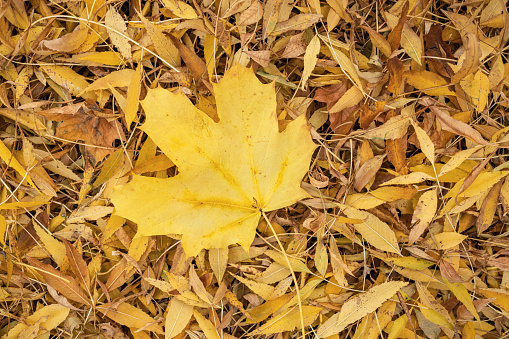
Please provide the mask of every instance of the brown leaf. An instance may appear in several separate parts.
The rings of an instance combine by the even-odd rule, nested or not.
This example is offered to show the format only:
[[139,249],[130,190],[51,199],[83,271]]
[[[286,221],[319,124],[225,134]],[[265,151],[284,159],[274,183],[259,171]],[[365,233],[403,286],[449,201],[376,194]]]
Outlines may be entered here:
[[84,304],[90,307],[91,305],[89,298],[80,287],[76,280],[72,277],[64,274],[50,265],[44,264],[32,258],[28,257],[27,256],[27,260],[31,266],[37,268],[37,272],[41,274],[44,278],[47,284],[51,285],[52,287],[68,299],[72,300],[81,304]]
[[345,94],[347,90],[347,86],[345,82],[342,83],[318,88],[315,93],[313,99],[317,101],[327,103],[327,109],[330,110],[339,99]]
[[490,227],[493,221],[496,209],[499,201],[499,197],[504,180],[502,179],[490,189],[488,195],[485,197],[479,212],[479,216],[476,223],[477,227],[478,234],[482,233]]
[[71,269],[80,282],[81,282],[84,289],[90,291],[90,278],[87,264],[86,263],[82,256],[73,245],[71,245],[67,240],[63,239],[62,240],[66,248],[66,252],[70,265]]
[[387,68],[390,76],[388,85],[386,89],[398,96],[403,80],[403,73],[405,69],[403,63],[397,57],[393,57],[388,60],[387,64]]
[[102,160],[114,151],[112,147],[115,140],[124,138],[121,125],[117,120],[110,121],[100,116],[101,110],[94,105],[87,106],[85,103],[79,103],[38,112],[38,113],[53,121],[63,121],[57,128],[56,137],[71,141],[83,141],[85,144],[85,148],[89,160],[94,164]]
[[451,117],[450,115],[441,109],[433,105],[429,108],[436,114],[437,118],[441,124],[442,129],[448,131],[464,136],[477,143],[483,145],[490,145],[487,141],[482,138],[481,134],[474,129],[468,125]]
[[459,275],[454,268],[450,263],[443,259],[441,259],[439,263],[440,271],[441,275],[445,278],[451,283],[464,283],[464,280]]
[[407,19],[408,9],[409,11],[409,5],[408,1],[406,1],[404,6],[399,20],[397,25],[394,28],[389,34],[387,39],[390,45],[393,52],[398,49],[400,45],[402,32]]

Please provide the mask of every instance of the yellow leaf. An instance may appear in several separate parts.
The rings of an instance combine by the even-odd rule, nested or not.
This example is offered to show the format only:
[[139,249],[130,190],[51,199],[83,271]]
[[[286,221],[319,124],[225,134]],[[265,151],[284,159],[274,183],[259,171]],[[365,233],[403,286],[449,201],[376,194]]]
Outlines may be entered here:
[[411,123],[409,117],[402,115],[398,115],[387,120],[383,125],[370,130],[362,136],[368,139],[380,139],[385,140],[389,139],[391,140],[400,138],[404,136],[407,132],[408,127]]
[[504,311],[508,313],[509,313],[509,292],[503,289],[485,288],[480,288],[478,292],[487,298],[497,298],[491,303],[494,305],[500,308]]
[[434,264],[434,263],[428,260],[412,257],[394,257],[392,258],[383,259],[383,260],[389,263],[410,269],[415,270],[423,270]]
[[142,63],[139,63],[132,77],[129,85],[127,91],[127,97],[125,109],[125,117],[128,129],[130,129],[130,126],[133,121],[137,121],[137,115],[139,104],[139,99],[141,90],[142,74]]
[[[262,334],[270,334],[290,331],[294,330],[301,325],[300,318],[301,314],[298,307],[294,307],[270,319],[263,325],[253,332],[248,335],[251,336]],[[312,324],[322,309],[321,307],[309,306],[302,306],[302,314],[304,321],[304,326],[308,326]]]
[[193,314],[193,306],[190,306],[179,300],[173,297],[170,302],[168,308],[167,314],[165,322],[165,339],[170,339],[176,336],[182,332],[185,328],[189,322]]
[[[85,79],[85,77],[77,73],[70,68],[65,66],[42,65],[38,66],[47,74],[50,79],[51,79],[59,85],[67,89],[71,94],[76,95],[80,95],[84,89],[88,87],[89,83]],[[90,98],[90,96],[86,95],[85,98]]]
[[159,334],[164,334],[163,330],[156,320],[140,309],[126,302],[117,305],[110,303],[103,304],[99,306],[96,306],[96,310],[102,313],[106,316],[119,324],[137,329],[143,328],[147,331],[152,331]]
[[31,325],[38,323],[40,324],[39,330],[35,332],[40,335],[44,333],[48,332],[55,328],[66,319],[71,309],[65,307],[58,304],[50,304],[52,305],[45,306],[40,309],[36,311],[31,315],[24,319],[24,323],[20,322],[13,328],[7,334],[6,338],[11,339],[20,338],[20,333],[26,329]]
[[35,230],[41,241],[44,245],[45,249],[50,253],[53,259],[54,259],[58,266],[61,266],[64,261],[66,257],[66,249],[64,244],[55,238],[50,234],[44,230],[38,225],[34,224]]
[[475,75],[471,75],[467,77],[460,82],[461,87],[470,98],[473,106],[476,107],[477,111],[481,111],[485,109],[488,99],[488,95],[490,92],[490,86],[489,77],[482,72],[480,69]]
[[444,232],[442,233],[436,234],[435,233],[434,238],[436,242],[437,249],[441,250],[445,250],[453,247],[459,244],[467,238],[467,236],[454,232]]
[[221,282],[225,272],[227,266],[228,260],[228,248],[222,248],[218,249],[212,248],[209,251],[209,262],[213,272],[216,277],[218,282]]
[[437,208],[438,201],[437,194],[435,190],[430,190],[422,194],[418,202],[413,215],[412,219],[412,223],[419,222],[414,225],[410,232],[408,240],[408,244],[411,245],[418,239],[428,226],[433,219],[435,215]]
[[365,240],[375,247],[381,250],[401,255],[395,233],[387,224],[383,222],[371,213],[354,209],[350,207],[345,206],[343,211],[349,218],[353,218],[363,220],[363,222],[354,225],[355,229],[362,235]]
[[234,277],[248,287],[254,293],[258,295],[262,298],[266,300],[268,300],[271,295],[272,295],[274,291],[274,287],[265,283],[257,282],[232,274],[233,278]]
[[140,18],[147,31],[154,46],[158,56],[168,65],[173,69],[180,66],[181,62],[179,52],[175,45],[171,41],[171,39],[163,34],[162,28],[146,19],[143,15],[140,15]]
[[107,51],[103,52],[98,52],[85,55],[78,57],[76,57],[76,59],[93,62],[105,64],[105,65],[118,66],[123,64],[122,56],[118,53],[113,51]]
[[393,339],[400,338],[401,333],[405,328],[407,324],[408,320],[407,314],[403,314],[395,320],[389,334],[388,339]]
[[293,293],[289,293],[268,301],[250,310],[249,314],[251,318],[246,321],[249,323],[258,323],[266,319],[272,314],[286,305],[293,297]]
[[164,179],[134,176],[133,181],[124,186],[116,187],[112,195],[117,214],[138,223],[137,237],[164,234],[182,234],[182,247],[188,256],[195,256],[202,248],[223,248],[238,243],[248,250],[254,238],[260,215],[260,210],[268,212],[290,205],[308,195],[300,186],[302,178],[307,172],[314,146],[304,114],[288,124],[284,132],[279,133],[276,114],[276,98],[273,84],[262,85],[249,69],[239,66],[229,70],[219,84],[215,85],[216,104],[220,122],[216,123],[208,116],[194,107],[187,97],[181,93],[173,94],[161,88],[150,90],[142,104],[148,120],[142,128],[177,166],[180,174]]
[[455,74],[451,79],[451,83],[456,83],[470,74],[474,72],[478,69],[481,54],[479,42],[475,34],[471,33],[467,35],[468,39],[468,43],[465,51],[458,61],[459,70]]
[[[413,59],[421,66],[421,62],[423,51],[422,42],[418,35],[405,23],[402,31],[400,44],[408,55]],[[391,29],[395,28],[399,21],[399,19],[396,15],[386,12],[385,14],[389,25]]]
[[32,186],[37,189],[37,188],[28,174],[24,168],[18,161],[4,143],[0,140],[0,159],[2,159],[7,165],[15,170],[23,178]]
[[318,55],[320,51],[320,38],[316,34],[307,47],[304,57],[304,67],[301,80],[303,90],[307,89],[307,81],[315,67],[318,59]]
[[324,338],[341,331],[349,325],[362,318],[368,314],[374,311],[403,287],[407,285],[407,282],[395,281],[387,282],[373,287],[366,292],[356,296],[350,299],[343,304],[340,312],[335,314],[320,326],[317,330],[317,334],[318,338]]
[[112,5],[107,12],[104,18],[107,31],[109,37],[111,42],[125,59],[132,60],[131,47],[128,37],[127,26],[123,18]]
[[439,173],[438,175],[439,177],[453,170],[459,166],[474,153],[480,150],[480,148],[476,147],[469,149],[460,151],[452,156],[450,160],[441,168]]
[[109,85],[113,87],[126,87],[130,85],[132,79],[135,75],[135,71],[131,69],[122,69],[124,70],[115,71],[105,76],[98,79],[88,86],[85,90],[86,92],[98,90],[102,90],[109,89]]
[[435,150],[434,145],[427,133],[425,131],[412,121],[413,126],[422,151],[431,164],[434,164]]
[[75,31],[66,34],[59,38],[52,40],[45,40],[41,41],[41,44],[48,48],[56,51],[68,53],[73,51],[79,48],[87,38],[88,30],[90,29],[86,28],[84,29],[76,29]]
[[353,86],[348,90],[347,90],[343,96],[339,99],[329,111],[329,113],[335,113],[354,106],[358,104],[364,97],[363,92],[356,87],[357,86]]
[[290,269],[290,268],[296,272],[304,272],[311,273],[311,272],[305,263],[305,262],[293,257],[288,257],[291,267],[288,267],[284,254],[280,252],[273,250],[267,250],[264,254],[268,255],[270,258],[282,265]]
[[442,278],[448,287],[453,293],[455,296],[468,310],[478,321],[481,321],[473,302],[472,298],[465,286],[461,283],[450,283],[446,278]]
[[[357,89],[357,92],[360,92],[363,98],[362,88],[363,90],[363,85],[360,79],[356,69],[350,58],[338,49],[331,46],[333,45],[328,45],[329,48],[334,60],[338,63],[340,67],[343,71],[349,78],[354,84]],[[350,95],[350,97],[357,97],[358,95]],[[358,102],[362,99],[361,97]],[[356,104],[350,105],[352,106]],[[345,95],[346,97],[346,92]]]
[[4,242],[5,233],[7,229],[7,224],[6,220],[4,216],[0,214],[0,243],[5,246],[5,240]]
[[448,82],[443,78],[437,74],[429,71],[406,71],[403,76],[406,82],[414,87],[419,90],[423,90],[424,93],[431,96],[437,96],[448,95],[455,96],[456,94],[452,91],[448,89]]
[[198,18],[198,16],[193,8],[185,2],[177,0],[163,0],[163,3],[165,7],[175,14],[178,18],[185,19],[194,19]]
[[200,328],[204,333],[206,338],[209,339],[220,339],[220,337],[215,327],[210,320],[209,320],[204,317],[196,310],[194,310],[193,313],[194,316],[197,321]]
[[381,333],[380,331],[384,329],[390,322],[394,314],[397,303],[391,300],[387,300],[389,301],[384,302],[381,307],[377,310],[376,315],[376,321],[372,321],[369,328],[367,332],[363,338],[366,339],[378,339]]
[[403,175],[399,176],[381,184],[381,186],[395,185],[402,184],[414,184],[419,183],[426,180],[434,180],[435,178],[425,173],[421,172],[414,172],[407,175]]

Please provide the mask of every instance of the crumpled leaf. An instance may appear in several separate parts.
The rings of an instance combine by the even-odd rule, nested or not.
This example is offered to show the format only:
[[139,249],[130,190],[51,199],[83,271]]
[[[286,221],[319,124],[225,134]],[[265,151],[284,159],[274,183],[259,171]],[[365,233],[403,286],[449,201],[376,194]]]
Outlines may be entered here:
[[[173,178],[163,179],[134,176],[133,181],[125,186],[117,187],[111,197],[119,215],[135,221],[138,225],[137,237],[161,234],[182,234],[182,246],[189,257],[195,255],[203,248],[222,248],[235,243],[241,244],[247,251],[254,237],[261,211],[271,211],[290,205],[307,196],[300,186],[301,179],[307,171],[311,155],[315,149],[304,114],[289,124],[284,132],[279,134],[275,112],[275,95],[273,85],[262,85],[250,70],[236,65],[215,88],[217,108],[220,122],[216,123],[204,113],[200,111],[181,93],[173,94],[161,88],[150,90],[142,104],[148,119],[142,128],[178,167],[180,173]],[[161,102],[169,103],[161,107]]]

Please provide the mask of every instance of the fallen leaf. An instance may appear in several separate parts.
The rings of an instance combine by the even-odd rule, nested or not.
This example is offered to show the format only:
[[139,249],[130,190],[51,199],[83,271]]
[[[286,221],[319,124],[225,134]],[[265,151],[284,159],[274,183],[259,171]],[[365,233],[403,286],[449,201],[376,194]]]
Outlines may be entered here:
[[[238,242],[247,250],[253,240],[260,216],[260,211],[271,211],[294,203],[308,195],[300,188],[301,177],[306,173],[311,155],[315,147],[309,134],[309,128],[303,115],[288,125],[283,133],[278,132],[275,113],[275,97],[272,85],[261,85],[250,70],[238,66],[229,71],[220,83],[215,86],[216,100],[220,122],[216,123],[196,108],[181,94],[174,94],[162,89],[151,90],[142,104],[147,115],[147,121],[143,128],[179,168],[179,175],[168,179],[160,179],[135,176],[132,182],[125,186],[116,188],[112,195],[117,214],[138,222],[138,236],[174,233],[183,234],[182,245],[187,255],[194,256],[203,248],[221,248]],[[139,196],[141,191],[146,207],[140,209]],[[162,110],[159,101],[174,102]],[[207,188],[208,184],[213,182],[214,186]]]
[[349,325],[359,320],[363,317],[379,308],[385,301],[392,297],[395,293],[408,284],[407,282],[393,281],[391,282],[387,282],[373,287],[366,292],[352,298],[343,304],[340,312],[334,315],[321,325],[317,330],[317,334],[318,338],[324,338],[341,331]]

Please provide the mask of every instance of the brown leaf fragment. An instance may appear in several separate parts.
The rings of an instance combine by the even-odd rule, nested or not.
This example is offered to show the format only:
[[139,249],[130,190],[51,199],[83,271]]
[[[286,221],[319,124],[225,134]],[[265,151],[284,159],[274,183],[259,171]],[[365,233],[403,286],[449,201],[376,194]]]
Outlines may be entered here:
[[388,159],[394,167],[396,171],[402,175],[408,174],[408,169],[406,160],[407,140],[406,134],[404,137],[396,139],[386,139],[386,147],[387,155]]
[[443,130],[449,131],[463,136],[479,144],[484,145],[490,145],[487,141],[482,138],[481,134],[467,124],[464,123],[453,118],[447,113],[441,109],[433,105],[429,107],[436,116],[440,123]]
[[451,283],[464,283],[464,281],[451,264],[447,261],[443,259],[441,259],[439,263],[440,271],[441,275]]
[[260,66],[265,67],[269,66],[270,62],[271,51],[265,50],[263,51],[244,51],[244,53],[250,56],[254,61],[260,65]]
[[327,103],[327,109],[330,110],[339,99],[345,94],[347,90],[347,86],[345,82],[331,85],[329,86],[321,87],[317,89],[313,98],[313,99],[317,101]]
[[65,297],[78,303],[88,305],[86,306],[91,306],[89,298],[80,287],[76,280],[72,277],[64,274],[50,265],[44,264],[32,258],[28,257],[27,256],[27,260],[31,266],[37,268],[37,272],[41,274],[45,279],[47,284],[51,285],[51,286]]
[[405,69],[403,63],[397,57],[393,57],[388,60],[387,64],[387,68],[390,76],[388,85],[386,89],[398,96],[403,80],[403,74]]
[[407,19],[408,9],[409,11],[409,5],[408,1],[406,1],[404,6],[400,17],[398,23],[394,28],[389,34],[387,39],[393,52],[394,51],[398,49],[400,45],[403,29]]
[[[450,47],[443,41],[442,36],[442,30],[441,25],[435,24],[430,27],[429,33],[425,35],[426,50],[425,55],[432,57],[429,60],[435,69],[437,73],[444,77],[451,78],[454,74],[453,70],[446,59],[447,58],[451,59],[454,57],[451,52]],[[445,59],[441,51],[444,50],[446,54]]]
[[468,34],[468,44],[466,47],[465,57],[462,62],[461,67],[451,79],[451,83],[455,83],[466,77],[468,75],[477,71],[478,70],[481,54],[480,44],[478,39],[475,34]]
[[165,34],[172,42],[177,48],[180,54],[186,65],[189,69],[195,81],[198,81],[203,78],[206,79],[208,78],[207,68],[205,63],[202,59],[198,57],[194,51],[190,49],[186,46],[178,39],[171,34]]
[[509,272],[509,258],[507,257],[491,258],[491,256],[488,260],[488,264],[496,267],[503,271],[508,272]]
[[119,122],[115,120],[111,121],[107,119],[100,117],[101,111],[95,104],[89,105],[84,103],[80,103],[37,112],[50,120],[63,122],[57,128],[56,136],[67,141],[83,141],[85,144],[85,150],[90,161],[95,164],[103,159],[114,151],[112,147],[115,140],[124,138],[122,132],[122,128]]
[[84,289],[90,291],[90,279],[88,267],[85,261],[82,256],[73,245],[68,242],[67,240],[63,239],[63,242],[66,248],[66,252],[70,265],[71,269],[82,285]]

